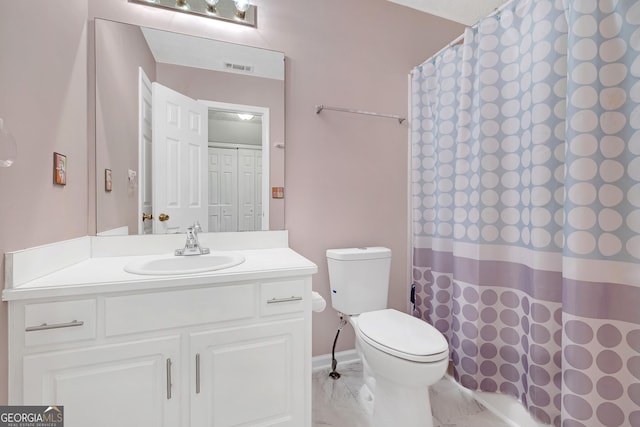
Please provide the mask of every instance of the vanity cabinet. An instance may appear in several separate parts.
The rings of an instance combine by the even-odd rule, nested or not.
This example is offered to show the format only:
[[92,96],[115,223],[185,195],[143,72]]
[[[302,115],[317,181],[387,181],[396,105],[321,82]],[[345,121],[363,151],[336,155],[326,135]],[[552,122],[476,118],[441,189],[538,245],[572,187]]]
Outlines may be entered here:
[[263,426],[298,427],[311,425],[311,316],[311,280],[309,276],[147,290],[103,293],[54,299],[17,300],[9,302],[10,382],[10,405],[64,405],[65,427],[200,427]]

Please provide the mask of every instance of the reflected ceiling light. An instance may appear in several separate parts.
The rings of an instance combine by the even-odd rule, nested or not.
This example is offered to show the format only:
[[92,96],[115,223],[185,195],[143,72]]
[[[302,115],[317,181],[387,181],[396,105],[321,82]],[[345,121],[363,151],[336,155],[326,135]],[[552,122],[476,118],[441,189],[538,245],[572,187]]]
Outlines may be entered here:
[[256,6],[250,4],[250,0],[128,0],[132,3],[143,4],[147,6],[162,8],[224,21],[253,27],[257,27],[257,10]]
[[235,6],[237,11],[236,12],[236,16],[240,19],[244,20],[246,16],[246,11],[249,9],[250,5],[249,0],[234,0]]
[[255,115],[243,113],[239,113],[237,114],[240,119],[244,121],[251,120],[254,116]]

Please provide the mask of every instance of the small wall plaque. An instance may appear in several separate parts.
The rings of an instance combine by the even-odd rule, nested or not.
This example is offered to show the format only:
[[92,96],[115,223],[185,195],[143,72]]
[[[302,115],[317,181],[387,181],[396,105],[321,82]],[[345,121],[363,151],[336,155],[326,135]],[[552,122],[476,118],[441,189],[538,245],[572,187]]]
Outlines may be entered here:
[[108,169],[105,169],[105,191],[107,192],[111,192],[112,190],[112,170]]
[[284,187],[272,187],[272,198],[275,199],[283,199],[284,197]]
[[59,153],[53,152],[53,178],[54,184],[61,185],[66,185],[66,163],[67,161],[66,156]]

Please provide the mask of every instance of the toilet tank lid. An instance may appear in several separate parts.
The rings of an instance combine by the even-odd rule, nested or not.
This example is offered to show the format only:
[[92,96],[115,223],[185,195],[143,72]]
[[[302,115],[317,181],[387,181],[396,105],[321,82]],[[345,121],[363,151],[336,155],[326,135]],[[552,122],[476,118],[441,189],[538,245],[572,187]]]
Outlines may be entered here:
[[391,258],[391,251],[389,248],[381,247],[360,247],[358,248],[327,249],[326,254],[327,258],[339,260],[363,260],[385,258]]

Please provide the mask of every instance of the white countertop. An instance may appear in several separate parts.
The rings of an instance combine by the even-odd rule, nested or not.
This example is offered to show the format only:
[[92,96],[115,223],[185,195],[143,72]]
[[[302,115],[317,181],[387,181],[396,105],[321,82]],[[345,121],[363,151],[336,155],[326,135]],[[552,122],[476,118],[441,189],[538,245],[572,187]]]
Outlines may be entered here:
[[310,275],[317,272],[317,265],[288,248],[271,248],[267,249],[235,250],[226,252],[242,254],[245,258],[244,262],[234,267],[202,273],[178,275],[141,275],[124,272],[124,266],[130,262],[144,258],[164,257],[172,255],[170,253],[159,255],[91,257],[56,271],[7,289],[3,290],[2,297],[4,301],[83,295],[89,294],[191,287],[221,283]]

